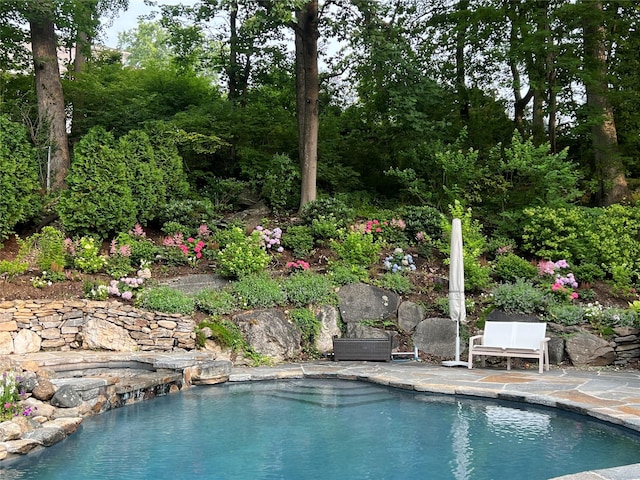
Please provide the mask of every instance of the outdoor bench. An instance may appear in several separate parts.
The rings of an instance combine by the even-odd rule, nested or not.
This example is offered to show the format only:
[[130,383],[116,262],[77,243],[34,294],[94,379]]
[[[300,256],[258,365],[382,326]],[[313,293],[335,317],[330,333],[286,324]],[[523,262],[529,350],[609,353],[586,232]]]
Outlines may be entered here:
[[394,345],[394,335],[389,335],[389,338],[340,338],[335,335],[333,338],[334,361],[347,360],[390,361],[392,358],[392,349]]
[[468,368],[473,368],[473,356],[483,356],[482,361],[484,367],[485,356],[507,357],[507,370],[511,370],[511,357],[526,358],[537,358],[539,362],[539,372],[543,373],[543,366],[549,371],[549,362],[548,343],[550,338],[546,336],[546,323],[518,322],[496,322],[489,321],[485,322],[484,334],[470,337],[469,348]]

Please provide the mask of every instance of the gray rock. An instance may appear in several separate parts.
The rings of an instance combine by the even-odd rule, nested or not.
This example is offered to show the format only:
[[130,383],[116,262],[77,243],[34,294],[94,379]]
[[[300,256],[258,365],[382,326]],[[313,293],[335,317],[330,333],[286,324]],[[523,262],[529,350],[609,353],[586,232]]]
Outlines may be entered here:
[[256,352],[269,357],[273,360],[278,362],[294,358],[300,353],[301,333],[295,326],[287,321],[283,312],[274,309],[244,312],[233,317],[233,321],[238,325],[247,342]]
[[419,323],[424,320],[425,313],[423,308],[421,305],[408,301],[403,301],[398,308],[398,324],[403,331],[409,333],[413,332]]
[[35,372],[24,371],[20,376],[20,381],[18,382],[18,386],[20,390],[28,393],[31,393],[37,384],[37,378]]
[[320,352],[327,352],[332,350],[333,346],[332,340],[334,335],[341,336],[341,330],[339,324],[339,311],[334,306],[325,305],[318,308],[316,312],[316,317],[320,323],[320,329],[319,333],[315,339],[315,347]]
[[343,286],[338,292],[339,303],[339,307],[342,319],[346,323],[357,322],[363,320],[385,320],[396,316],[398,307],[400,303],[400,297],[396,294],[390,291],[360,283]]
[[59,428],[51,428],[43,427],[26,433],[23,435],[23,439],[28,440],[32,440],[43,446],[50,446],[61,441],[65,439],[67,435],[63,429]]
[[87,349],[102,349],[125,352],[138,350],[138,345],[128,334],[127,330],[108,321],[98,318],[91,318],[83,328],[84,347]]
[[565,343],[563,337],[559,337],[551,336],[548,344],[549,356],[549,362],[556,365],[560,364],[564,360],[565,354]]
[[386,330],[359,323],[351,323],[347,324],[347,338],[389,338]]
[[191,367],[191,379],[193,384],[218,384],[227,381],[230,375],[232,363],[229,361],[210,361]]
[[20,426],[16,423],[9,421],[4,422],[0,423],[0,442],[5,442],[10,440],[14,440],[20,438],[22,434],[22,430]]
[[71,385],[62,385],[50,400],[51,405],[62,408],[70,408],[79,406],[82,402],[82,399],[79,393],[75,391]]
[[[413,343],[419,350],[428,354],[443,358],[451,358],[455,357],[456,345],[456,322],[448,318],[427,318],[418,324],[412,337]],[[461,339],[461,354],[465,349],[466,346]]]
[[569,337],[564,344],[568,355],[574,366],[601,366],[610,365],[615,359],[615,352],[610,343],[603,339],[587,332],[580,332]]

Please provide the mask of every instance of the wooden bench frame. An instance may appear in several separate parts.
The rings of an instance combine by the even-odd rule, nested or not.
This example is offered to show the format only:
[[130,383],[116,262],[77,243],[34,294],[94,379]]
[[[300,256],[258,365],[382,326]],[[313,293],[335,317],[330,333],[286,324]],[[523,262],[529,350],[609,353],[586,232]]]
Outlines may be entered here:
[[550,338],[546,336],[546,323],[526,322],[500,322],[486,321],[483,335],[472,336],[469,341],[469,348],[468,369],[473,368],[473,356],[483,356],[482,361],[484,367],[485,356],[507,357],[507,370],[511,370],[511,358],[537,358],[539,362],[539,373],[543,373],[543,368],[549,369],[549,360],[548,343]]
[[334,335],[333,339],[334,361],[347,360],[374,361],[391,361],[392,357],[392,349],[394,345],[394,335],[389,335],[389,338],[340,338]]

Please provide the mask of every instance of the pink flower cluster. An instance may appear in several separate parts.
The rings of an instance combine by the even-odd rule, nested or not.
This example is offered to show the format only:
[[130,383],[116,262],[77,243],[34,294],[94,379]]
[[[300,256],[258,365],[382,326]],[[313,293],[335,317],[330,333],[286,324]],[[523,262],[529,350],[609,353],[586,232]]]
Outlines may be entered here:
[[199,260],[202,256],[202,251],[205,246],[204,242],[200,240],[196,242],[195,238],[189,237],[187,240],[187,244],[181,244],[177,246],[183,251],[183,253],[189,257],[194,257]]
[[566,260],[562,259],[555,262],[543,260],[538,263],[538,273],[540,276],[549,275],[553,275],[557,269],[569,268],[569,264]]
[[139,223],[136,223],[134,227],[129,233],[131,235],[142,237],[146,237],[146,233],[144,231],[142,227]]
[[280,241],[282,233],[281,229],[277,227],[272,230],[267,229],[260,225],[259,225],[254,229],[260,233],[262,246],[264,248],[268,251],[276,251],[280,253],[284,251],[284,248],[280,245]]
[[107,288],[108,293],[114,296],[118,296],[125,300],[131,300],[133,297],[133,290],[137,289],[144,283],[144,279],[142,278],[125,277],[118,280],[112,280]]
[[302,260],[295,260],[297,261],[293,261],[287,262],[286,267],[292,271],[301,271],[308,270],[310,266],[311,265],[307,262]]
[[116,239],[111,240],[110,249],[110,255],[114,255],[118,254],[125,257],[130,257],[131,255],[131,246],[129,245],[122,245],[118,248]]

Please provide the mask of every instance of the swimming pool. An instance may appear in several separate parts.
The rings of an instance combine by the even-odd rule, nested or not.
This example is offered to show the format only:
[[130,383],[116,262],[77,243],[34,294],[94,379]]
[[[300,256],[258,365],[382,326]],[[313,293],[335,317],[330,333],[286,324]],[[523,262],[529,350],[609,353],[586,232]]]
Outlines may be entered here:
[[640,438],[637,434],[566,412],[502,402],[410,392],[362,382],[307,379],[302,380],[258,382],[194,388],[181,393],[118,409],[85,419],[80,431],[62,442],[40,452],[0,467],[0,477],[8,479],[83,479],[335,479],[544,479],[580,471],[610,467],[637,462],[640,457]]

